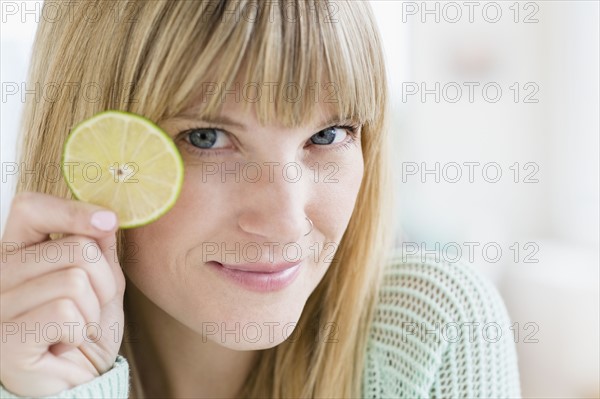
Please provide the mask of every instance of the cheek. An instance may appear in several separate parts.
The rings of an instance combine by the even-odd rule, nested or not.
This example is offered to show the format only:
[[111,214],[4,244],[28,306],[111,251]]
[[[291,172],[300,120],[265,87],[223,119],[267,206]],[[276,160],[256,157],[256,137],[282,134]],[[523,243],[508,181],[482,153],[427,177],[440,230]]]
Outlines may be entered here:
[[207,176],[206,172],[202,171],[200,166],[186,166],[184,180],[180,195],[174,207],[165,215],[152,224],[135,230],[136,236],[155,237],[165,243],[167,247],[178,246],[184,248],[190,244],[202,241],[202,233],[208,221],[219,217],[223,214],[228,212],[228,208],[223,206],[225,198],[229,198],[227,184],[221,184],[212,176]]
[[338,242],[346,229],[353,211],[363,178],[364,169],[362,157],[358,155],[351,160],[343,163],[339,162],[332,162],[323,167],[319,181],[311,190],[311,198],[307,207],[307,212],[328,240]]
[[183,269],[185,265],[186,255],[191,248],[198,247],[206,239],[205,226],[210,218],[214,218],[222,207],[219,206],[220,198],[218,185],[209,189],[209,184],[196,181],[193,168],[186,169],[182,191],[174,207],[166,214],[156,221],[146,226],[126,231],[125,235],[127,243],[124,249],[125,259],[123,269],[131,280],[140,287],[161,284],[165,284],[165,277],[176,280],[181,279]]

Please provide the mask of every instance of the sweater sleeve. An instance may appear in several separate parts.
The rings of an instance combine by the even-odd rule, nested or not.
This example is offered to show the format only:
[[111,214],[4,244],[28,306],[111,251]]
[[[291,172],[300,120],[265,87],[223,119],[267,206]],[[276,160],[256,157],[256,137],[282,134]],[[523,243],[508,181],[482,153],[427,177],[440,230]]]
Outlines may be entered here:
[[365,376],[366,396],[373,398],[388,397],[407,398],[517,398],[521,396],[515,346],[508,314],[500,296],[494,286],[469,265],[460,263],[447,263],[430,256],[395,254],[385,274],[372,327],[369,349],[367,356],[368,367]]
[[[65,399],[69,398],[92,398],[96,399],[101,398],[128,398],[129,392],[129,366],[127,361],[123,356],[118,355],[113,367],[105,373],[87,383],[77,386],[54,395],[43,397],[47,398]],[[0,385],[0,398],[13,399],[20,399],[24,397],[17,396],[10,392]]]

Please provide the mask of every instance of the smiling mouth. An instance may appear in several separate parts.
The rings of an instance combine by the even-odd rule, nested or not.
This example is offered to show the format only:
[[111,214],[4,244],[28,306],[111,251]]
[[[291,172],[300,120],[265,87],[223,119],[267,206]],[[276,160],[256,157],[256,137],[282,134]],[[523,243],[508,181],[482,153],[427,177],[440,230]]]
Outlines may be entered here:
[[[220,275],[230,281],[248,290],[258,292],[269,292],[281,290],[291,284],[299,274],[304,264],[303,261],[292,263],[268,264],[225,265],[215,261],[211,261],[206,263],[209,268],[215,271]],[[240,269],[230,268],[232,267],[240,267]],[[242,267],[249,270],[241,270]]]
[[275,264],[276,263],[258,263],[236,264],[226,264],[214,261],[208,263],[216,263],[224,268],[232,271],[236,271],[252,273],[269,274],[275,274],[297,266],[303,262],[301,260],[294,262],[283,262]]

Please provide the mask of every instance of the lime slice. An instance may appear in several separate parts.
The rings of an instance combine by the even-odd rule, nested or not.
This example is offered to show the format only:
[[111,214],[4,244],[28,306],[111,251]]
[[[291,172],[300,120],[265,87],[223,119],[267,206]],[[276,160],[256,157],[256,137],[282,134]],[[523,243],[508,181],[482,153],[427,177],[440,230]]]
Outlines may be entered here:
[[180,193],[183,182],[184,170],[182,158],[174,142],[163,130],[147,119],[135,114],[118,111],[106,111],[97,114],[77,125],[70,134],[64,146],[62,162],[62,171],[69,188],[77,199],[102,206],[115,211],[118,216],[120,228],[131,228],[146,225],[156,220],[167,212],[175,203]]

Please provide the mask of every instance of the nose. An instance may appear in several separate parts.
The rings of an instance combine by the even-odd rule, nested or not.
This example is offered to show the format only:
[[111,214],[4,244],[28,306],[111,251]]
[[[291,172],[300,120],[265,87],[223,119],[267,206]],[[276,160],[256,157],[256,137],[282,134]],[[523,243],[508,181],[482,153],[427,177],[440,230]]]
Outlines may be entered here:
[[281,243],[297,242],[312,228],[306,218],[305,209],[308,187],[304,184],[305,179],[298,177],[298,172],[304,172],[299,163],[285,163],[275,167],[271,166],[271,171],[262,170],[261,178],[257,181],[243,183],[244,188],[240,194],[242,207],[238,217],[238,225],[245,232],[265,241]]

